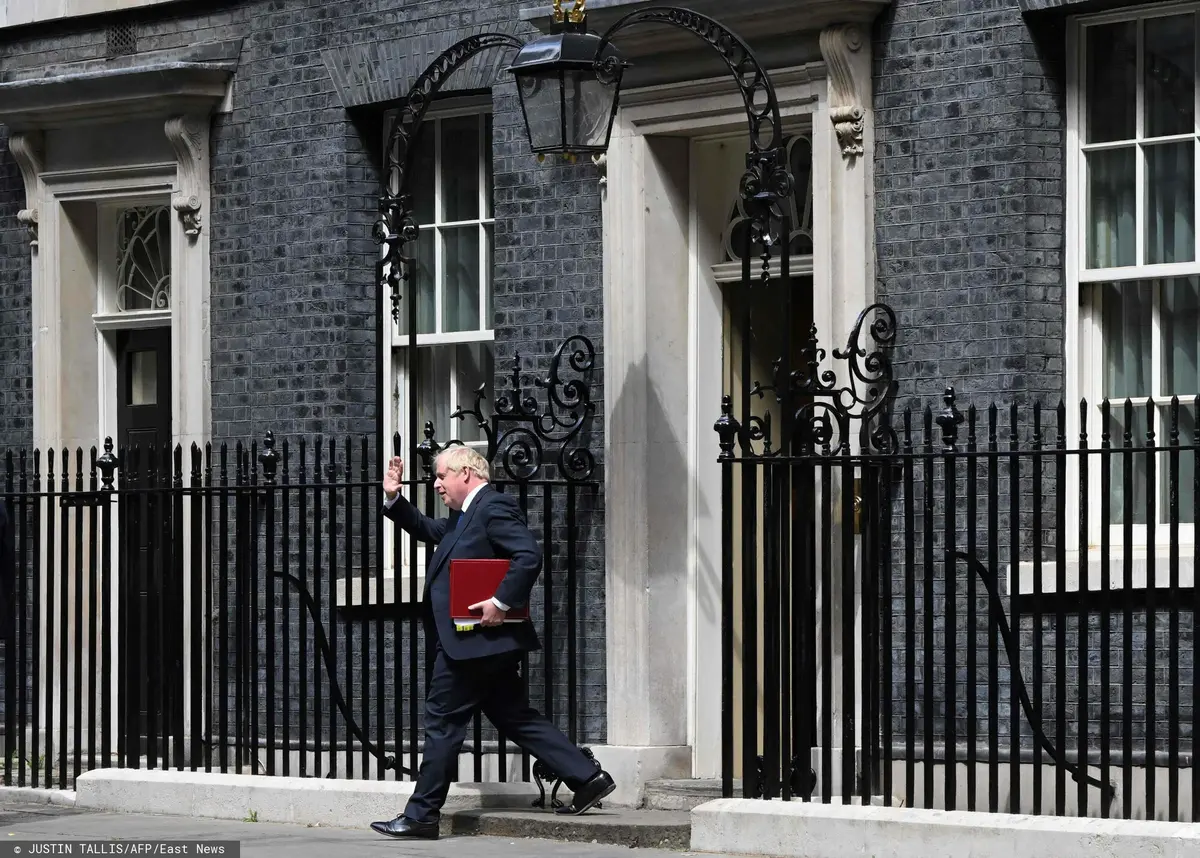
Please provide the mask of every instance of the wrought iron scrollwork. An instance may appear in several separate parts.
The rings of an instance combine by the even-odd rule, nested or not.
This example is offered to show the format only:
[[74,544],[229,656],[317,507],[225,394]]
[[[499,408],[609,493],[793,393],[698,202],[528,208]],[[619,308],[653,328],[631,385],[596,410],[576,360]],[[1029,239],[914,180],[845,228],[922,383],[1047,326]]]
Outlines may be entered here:
[[[586,481],[592,477],[597,462],[582,435],[597,411],[591,392],[590,377],[595,365],[596,353],[591,340],[581,334],[569,337],[561,343],[551,359],[547,375],[533,378],[533,389],[545,391],[544,404],[523,384],[520,353],[514,356],[510,390],[497,396],[493,413],[484,415],[483,404],[487,397],[485,383],[476,387],[472,408],[457,407],[450,418],[460,420],[473,419],[487,440],[486,458],[491,462],[499,461],[509,477],[522,481],[534,479],[550,461],[556,465],[561,476],[569,482]],[[426,422],[425,439],[417,449],[429,477],[434,456],[447,446],[464,443],[456,438],[441,444],[435,439],[433,424]]]
[[[875,303],[862,310],[851,331],[845,349],[833,349],[832,357],[845,365],[845,384],[838,386],[837,373],[819,368],[826,352],[819,348],[815,325],[805,350],[805,366],[793,375],[791,382],[793,395],[814,397],[814,402],[799,405],[795,415],[795,425],[801,447],[808,449],[819,445],[823,452],[848,453],[853,435],[851,428],[856,422],[860,428],[859,439],[863,452],[885,453],[894,452],[899,445],[894,431],[886,421],[877,420],[892,401],[897,387],[889,351],[895,340],[897,329],[895,314],[886,304]],[[874,315],[866,331],[869,341],[863,340],[864,324]]]
[[399,319],[400,284],[411,279],[413,259],[404,254],[404,247],[418,238],[419,227],[413,216],[413,201],[407,190],[407,179],[413,146],[430,103],[449,77],[478,54],[496,48],[519,50],[524,44],[518,37],[501,33],[484,33],[465,38],[449,48],[430,64],[414,83],[390,127],[385,154],[385,176],[384,189],[379,202],[379,218],[374,226],[373,235],[377,243],[385,247],[381,268],[382,274],[379,287],[390,290],[393,320]]
[[770,414],[751,417],[751,426],[745,431],[733,413],[731,396],[722,397],[722,414],[714,427],[720,438],[721,460],[736,458],[733,440],[738,440],[742,457],[762,457],[793,452],[840,455],[850,452],[856,424],[861,452],[884,454],[898,450],[898,440],[885,414],[898,388],[889,351],[897,335],[896,315],[886,304],[875,303],[862,310],[850,333],[845,349],[833,349],[832,359],[843,362],[845,369],[841,383],[837,372],[824,366],[828,353],[821,345],[814,325],[802,350],[801,365],[782,380],[782,359],[773,363],[774,383],[766,387],[756,382],[746,395],[761,398],[765,392],[773,392],[779,405],[791,415],[790,437],[773,450],[770,435]]
[[[597,56],[602,55],[605,47],[619,31],[639,23],[655,23],[669,25],[689,31],[700,37],[720,54],[733,74],[743,98],[750,123],[752,151],[756,153],[780,149],[782,142],[780,114],[774,87],[768,75],[747,43],[719,22],[691,10],[669,7],[650,7],[633,12],[616,21],[601,38]],[[770,137],[763,142],[764,122],[770,125]]]
[[[532,802],[532,807],[543,808],[547,807],[545,784],[549,782],[553,784],[550,796],[550,806],[554,808],[563,807],[563,802],[557,798],[557,794],[565,779],[542,760],[538,760],[533,764],[532,772],[535,783],[539,791],[539,797]],[[601,771],[602,767],[590,748],[580,746],[580,750],[583,754],[594,766],[597,771]],[[599,809],[603,807],[602,803],[597,802],[595,807]]]

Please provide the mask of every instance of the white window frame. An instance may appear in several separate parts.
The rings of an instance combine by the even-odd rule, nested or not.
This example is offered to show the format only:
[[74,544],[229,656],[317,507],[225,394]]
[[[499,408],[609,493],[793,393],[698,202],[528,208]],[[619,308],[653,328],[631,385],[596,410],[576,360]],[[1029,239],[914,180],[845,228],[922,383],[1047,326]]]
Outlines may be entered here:
[[[479,218],[458,221],[442,221],[442,121],[471,115],[479,118],[481,153],[492,152],[491,142],[484,139],[486,123],[481,120],[492,113],[491,96],[470,96],[454,99],[430,108],[424,119],[421,133],[431,135],[435,155],[434,222],[418,224],[421,230],[434,231],[435,277],[435,329],[440,332],[442,324],[443,243],[440,239],[440,230],[476,226],[480,232],[480,329],[470,331],[426,333],[415,336],[416,348],[495,342],[491,316],[492,298],[485,291],[494,287],[495,229],[495,209],[488,210],[488,169],[483,156],[479,161]],[[411,346],[406,321],[403,326],[389,316],[385,331],[386,338],[385,386],[389,402],[383,416],[385,455],[390,457],[392,440],[397,430],[401,433],[406,451],[418,440],[407,438],[409,396],[406,369]],[[399,548],[401,556],[397,565],[392,527],[386,527],[384,568],[390,581],[386,581],[382,601],[390,603],[393,583],[398,576],[402,602],[410,599],[409,577],[414,571],[418,579],[418,595],[423,585],[427,546],[418,543],[416,564],[413,568],[408,534],[402,533]],[[474,403],[474,388],[459,390],[456,357],[452,353],[449,367],[451,407],[470,408]],[[405,461],[406,479],[421,475],[421,461]],[[358,584],[352,584],[352,604],[363,604]],[[487,447],[485,441],[467,443],[482,451]],[[388,131],[393,113],[385,115],[384,134]],[[367,601],[378,602],[372,588]],[[418,415],[419,425],[424,426],[425,415]],[[484,240],[488,232],[492,241]],[[344,595],[339,591],[339,604]]]
[[[1149,19],[1200,12],[1200,3],[1185,2],[1073,17],[1068,21],[1067,50],[1065,241],[1065,331],[1067,426],[1069,446],[1077,444],[1081,427],[1079,405],[1083,398],[1088,402],[1087,429],[1089,450],[1099,449],[1104,428],[1100,407],[1103,397],[1104,360],[1101,299],[1087,295],[1090,285],[1118,281],[1155,280],[1200,274],[1200,228],[1197,237],[1197,258],[1194,262],[1142,264],[1145,240],[1145,167],[1142,155],[1144,103],[1142,84],[1144,22]],[[1086,114],[1086,37],[1089,26],[1138,21],[1138,89],[1135,140],[1090,144],[1084,143]],[[1135,266],[1114,268],[1087,268],[1087,152],[1126,147],[1137,146],[1136,171]],[[1153,551],[1149,551],[1147,525],[1133,524],[1130,553],[1143,562],[1149,552],[1156,560],[1155,581],[1162,587],[1168,583],[1166,556],[1172,533],[1158,502],[1159,521],[1155,521]],[[1079,457],[1069,458],[1067,478],[1067,547],[1077,559],[1082,548],[1079,544]],[[1091,589],[1098,587],[1097,563],[1103,531],[1098,504],[1088,515],[1087,563]],[[1161,291],[1156,289],[1152,327],[1151,390],[1161,390],[1161,332],[1158,306]],[[1169,399],[1154,398],[1159,411],[1154,428],[1159,447],[1167,442]],[[1196,541],[1195,524],[1179,521],[1178,538],[1189,560]],[[1125,525],[1111,524],[1108,535],[1111,554],[1124,556]],[[1096,497],[1101,484],[1101,465],[1098,455],[1089,455],[1088,491]],[[1200,166],[1200,96],[1197,97],[1196,127],[1191,134],[1151,139],[1157,141],[1194,140]],[[1044,410],[1046,444],[1053,446],[1054,417],[1052,409]],[[1194,217],[1200,216],[1200,169],[1195,169]],[[1153,492],[1160,493],[1167,460],[1161,456]],[[1149,398],[1130,399],[1143,414]],[[1123,412],[1123,401],[1109,403],[1115,414]],[[1200,39],[1197,39],[1197,69],[1200,73]],[[1043,563],[1043,569],[1053,574],[1053,563]],[[1113,438],[1110,443],[1118,447],[1122,440]],[[1113,565],[1114,574],[1120,574],[1120,565]],[[1069,561],[1078,571],[1079,560]],[[1110,518],[1119,511],[1110,507]]]

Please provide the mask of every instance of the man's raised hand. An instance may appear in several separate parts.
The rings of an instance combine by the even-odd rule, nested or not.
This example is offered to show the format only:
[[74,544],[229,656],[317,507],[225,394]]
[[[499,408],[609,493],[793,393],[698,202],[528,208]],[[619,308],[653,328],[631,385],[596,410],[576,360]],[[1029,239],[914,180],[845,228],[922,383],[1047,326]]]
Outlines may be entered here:
[[383,486],[385,493],[389,499],[393,498],[400,490],[403,471],[403,463],[399,456],[391,458],[383,479]]

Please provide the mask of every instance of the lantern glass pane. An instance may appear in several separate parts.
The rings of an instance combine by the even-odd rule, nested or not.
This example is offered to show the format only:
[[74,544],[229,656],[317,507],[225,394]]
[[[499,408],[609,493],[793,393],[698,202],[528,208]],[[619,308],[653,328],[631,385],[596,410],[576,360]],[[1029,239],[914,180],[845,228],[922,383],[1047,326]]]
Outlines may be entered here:
[[557,71],[543,72],[524,72],[517,75],[518,91],[525,115],[531,146],[534,151],[559,150],[563,147],[562,133],[563,125],[560,75]]
[[564,79],[567,86],[566,108],[567,145],[572,148],[602,150],[606,146],[617,88],[616,82],[606,84],[600,81],[591,69],[568,72]]

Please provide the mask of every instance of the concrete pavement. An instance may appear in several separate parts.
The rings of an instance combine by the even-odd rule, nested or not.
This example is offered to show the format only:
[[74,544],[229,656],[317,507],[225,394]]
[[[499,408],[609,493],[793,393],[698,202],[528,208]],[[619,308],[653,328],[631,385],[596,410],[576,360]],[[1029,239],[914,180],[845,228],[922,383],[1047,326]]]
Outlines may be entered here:
[[[427,856],[431,858],[462,858],[464,851],[496,858],[627,858],[677,858],[695,853],[584,843],[560,842],[534,839],[480,836],[449,836],[436,841],[411,843],[386,839],[366,830],[151,815],[96,812],[46,804],[0,801],[0,836],[5,842],[97,839],[239,841],[243,858],[322,858],[335,853],[385,857],[398,856]],[[722,858],[709,854],[706,858]]]

